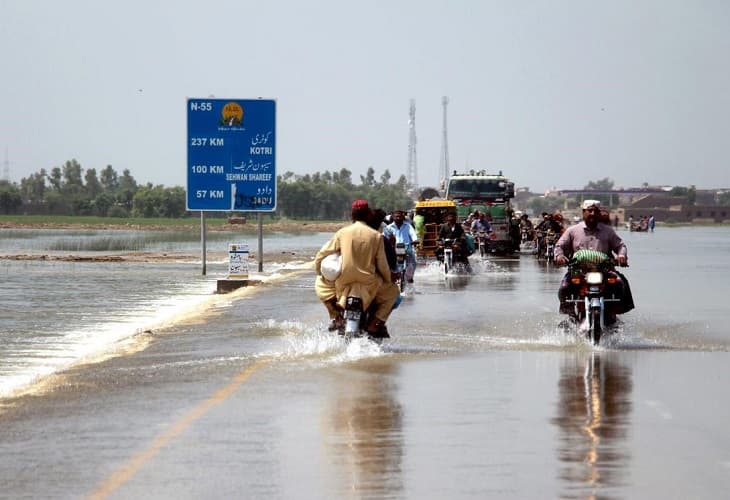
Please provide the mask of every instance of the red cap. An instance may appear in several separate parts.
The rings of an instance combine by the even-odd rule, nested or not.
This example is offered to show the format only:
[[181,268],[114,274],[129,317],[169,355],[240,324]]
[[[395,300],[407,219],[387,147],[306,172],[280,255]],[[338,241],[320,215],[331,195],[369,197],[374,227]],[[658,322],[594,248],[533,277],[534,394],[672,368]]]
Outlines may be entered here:
[[367,200],[361,199],[357,199],[359,200],[355,200],[352,204],[352,209],[354,210],[365,209],[369,208],[369,206]]

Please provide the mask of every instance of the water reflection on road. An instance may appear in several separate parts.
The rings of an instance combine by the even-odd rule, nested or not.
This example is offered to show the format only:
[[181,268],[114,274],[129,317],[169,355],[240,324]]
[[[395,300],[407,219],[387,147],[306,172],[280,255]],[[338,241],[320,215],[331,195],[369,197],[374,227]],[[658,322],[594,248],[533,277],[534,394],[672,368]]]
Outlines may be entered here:
[[628,435],[631,424],[632,400],[632,373],[629,364],[614,353],[589,352],[564,357],[560,372],[557,415],[553,420],[559,431],[559,442],[556,451],[560,466],[559,476],[566,490],[561,493],[561,498],[595,498],[604,496],[603,490],[625,485],[627,472],[631,469]]
[[376,498],[397,497],[402,489],[403,421],[402,409],[395,396],[394,376],[399,369],[396,365],[371,360],[358,364],[341,367],[346,374],[335,374],[330,391],[326,422],[327,449],[330,455],[329,462],[334,464],[334,477],[343,482],[340,490],[344,493],[356,490],[366,497]]

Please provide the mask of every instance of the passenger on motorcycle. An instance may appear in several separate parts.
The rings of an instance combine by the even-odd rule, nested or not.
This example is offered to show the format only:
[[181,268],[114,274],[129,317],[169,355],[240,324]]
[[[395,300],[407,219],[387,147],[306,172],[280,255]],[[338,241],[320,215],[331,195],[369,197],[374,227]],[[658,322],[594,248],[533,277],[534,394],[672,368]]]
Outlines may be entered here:
[[[399,295],[398,288],[393,284],[385,252],[384,242],[380,233],[369,226],[368,222],[371,216],[371,211],[366,200],[355,200],[352,205],[352,217],[353,223],[337,231],[329,241],[320,249],[315,258],[315,269],[318,275],[314,290],[325,305],[335,323],[341,320],[348,295],[360,296],[365,311],[373,301],[376,306],[375,313],[366,328],[369,334],[376,336],[385,329],[385,324]],[[338,251],[341,255],[341,271],[334,283],[334,293],[330,282],[321,275],[322,260],[327,256]]]
[[562,235],[565,230],[564,220],[562,214],[559,212],[555,212],[552,217],[554,223],[559,229],[557,232],[558,236]]
[[435,251],[438,261],[443,261],[443,254],[444,252],[443,241],[449,239],[453,241],[453,254],[454,262],[460,262],[468,264],[468,255],[465,235],[463,226],[456,221],[456,212],[447,212],[445,219],[447,221],[439,226],[438,237],[438,245]]
[[401,210],[395,210],[392,215],[393,221],[391,224],[387,225],[383,232],[386,237],[394,237],[396,244],[401,243],[405,244],[406,252],[406,264],[405,275],[406,281],[411,287],[413,283],[413,278],[416,266],[416,257],[415,248],[418,243],[418,238],[415,230],[411,224],[405,221],[405,212]]
[[[557,265],[565,265],[577,250],[586,249],[599,251],[609,255],[615,255],[616,261],[619,266],[623,267],[628,265],[626,246],[610,224],[600,223],[600,202],[596,200],[585,200],[582,206],[583,222],[569,227],[559,239],[554,250],[554,260]],[[635,308],[628,281],[623,274],[616,272],[622,282],[621,302],[617,310],[612,311],[616,314],[622,314]],[[569,291],[570,277],[567,273],[561,283],[558,295],[560,300],[560,313],[571,314],[571,307],[565,300]],[[608,318],[610,323],[613,318]]]
[[384,221],[387,215],[385,211],[381,209],[376,209],[371,211],[371,216],[368,223],[370,227],[381,233],[384,244],[387,262],[391,270],[391,280],[395,282],[398,278],[398,271],[396,251],[393,243],[390,237],[385,234],[384,231],[387,226]]

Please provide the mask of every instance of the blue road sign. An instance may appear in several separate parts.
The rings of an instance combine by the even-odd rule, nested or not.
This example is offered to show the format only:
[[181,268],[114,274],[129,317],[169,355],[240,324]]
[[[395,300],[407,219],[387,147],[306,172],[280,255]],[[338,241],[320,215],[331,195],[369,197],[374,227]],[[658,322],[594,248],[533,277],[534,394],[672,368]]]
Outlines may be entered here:
[[207,99],[191,98],[187,100],[188,143],[187,150],[187,210],[269,212],[276,210],[276,173],[275,158],[276,131],[275,122],[276,102],[272,100]]

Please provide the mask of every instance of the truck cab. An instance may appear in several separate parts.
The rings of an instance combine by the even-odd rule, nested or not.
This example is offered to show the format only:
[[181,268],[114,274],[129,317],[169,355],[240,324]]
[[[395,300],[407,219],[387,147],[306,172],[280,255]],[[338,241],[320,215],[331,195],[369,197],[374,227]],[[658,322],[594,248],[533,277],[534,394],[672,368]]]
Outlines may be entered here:
[[487,249],[490,253],[499,254],[508,254],[514,252],[519,246],[519,225],[514,216],[514,212],[510,201],[515,195],[514,183],[504,176],[501,171],[497,174],[489,174],[484,171],[471,171],[464,173],[458,173],[454,171],[447,184],[445,197],[456,205],[458,220],[463,222],[472,213],[476,210],[486,213],[492,227],[492,232],[487,243]]

